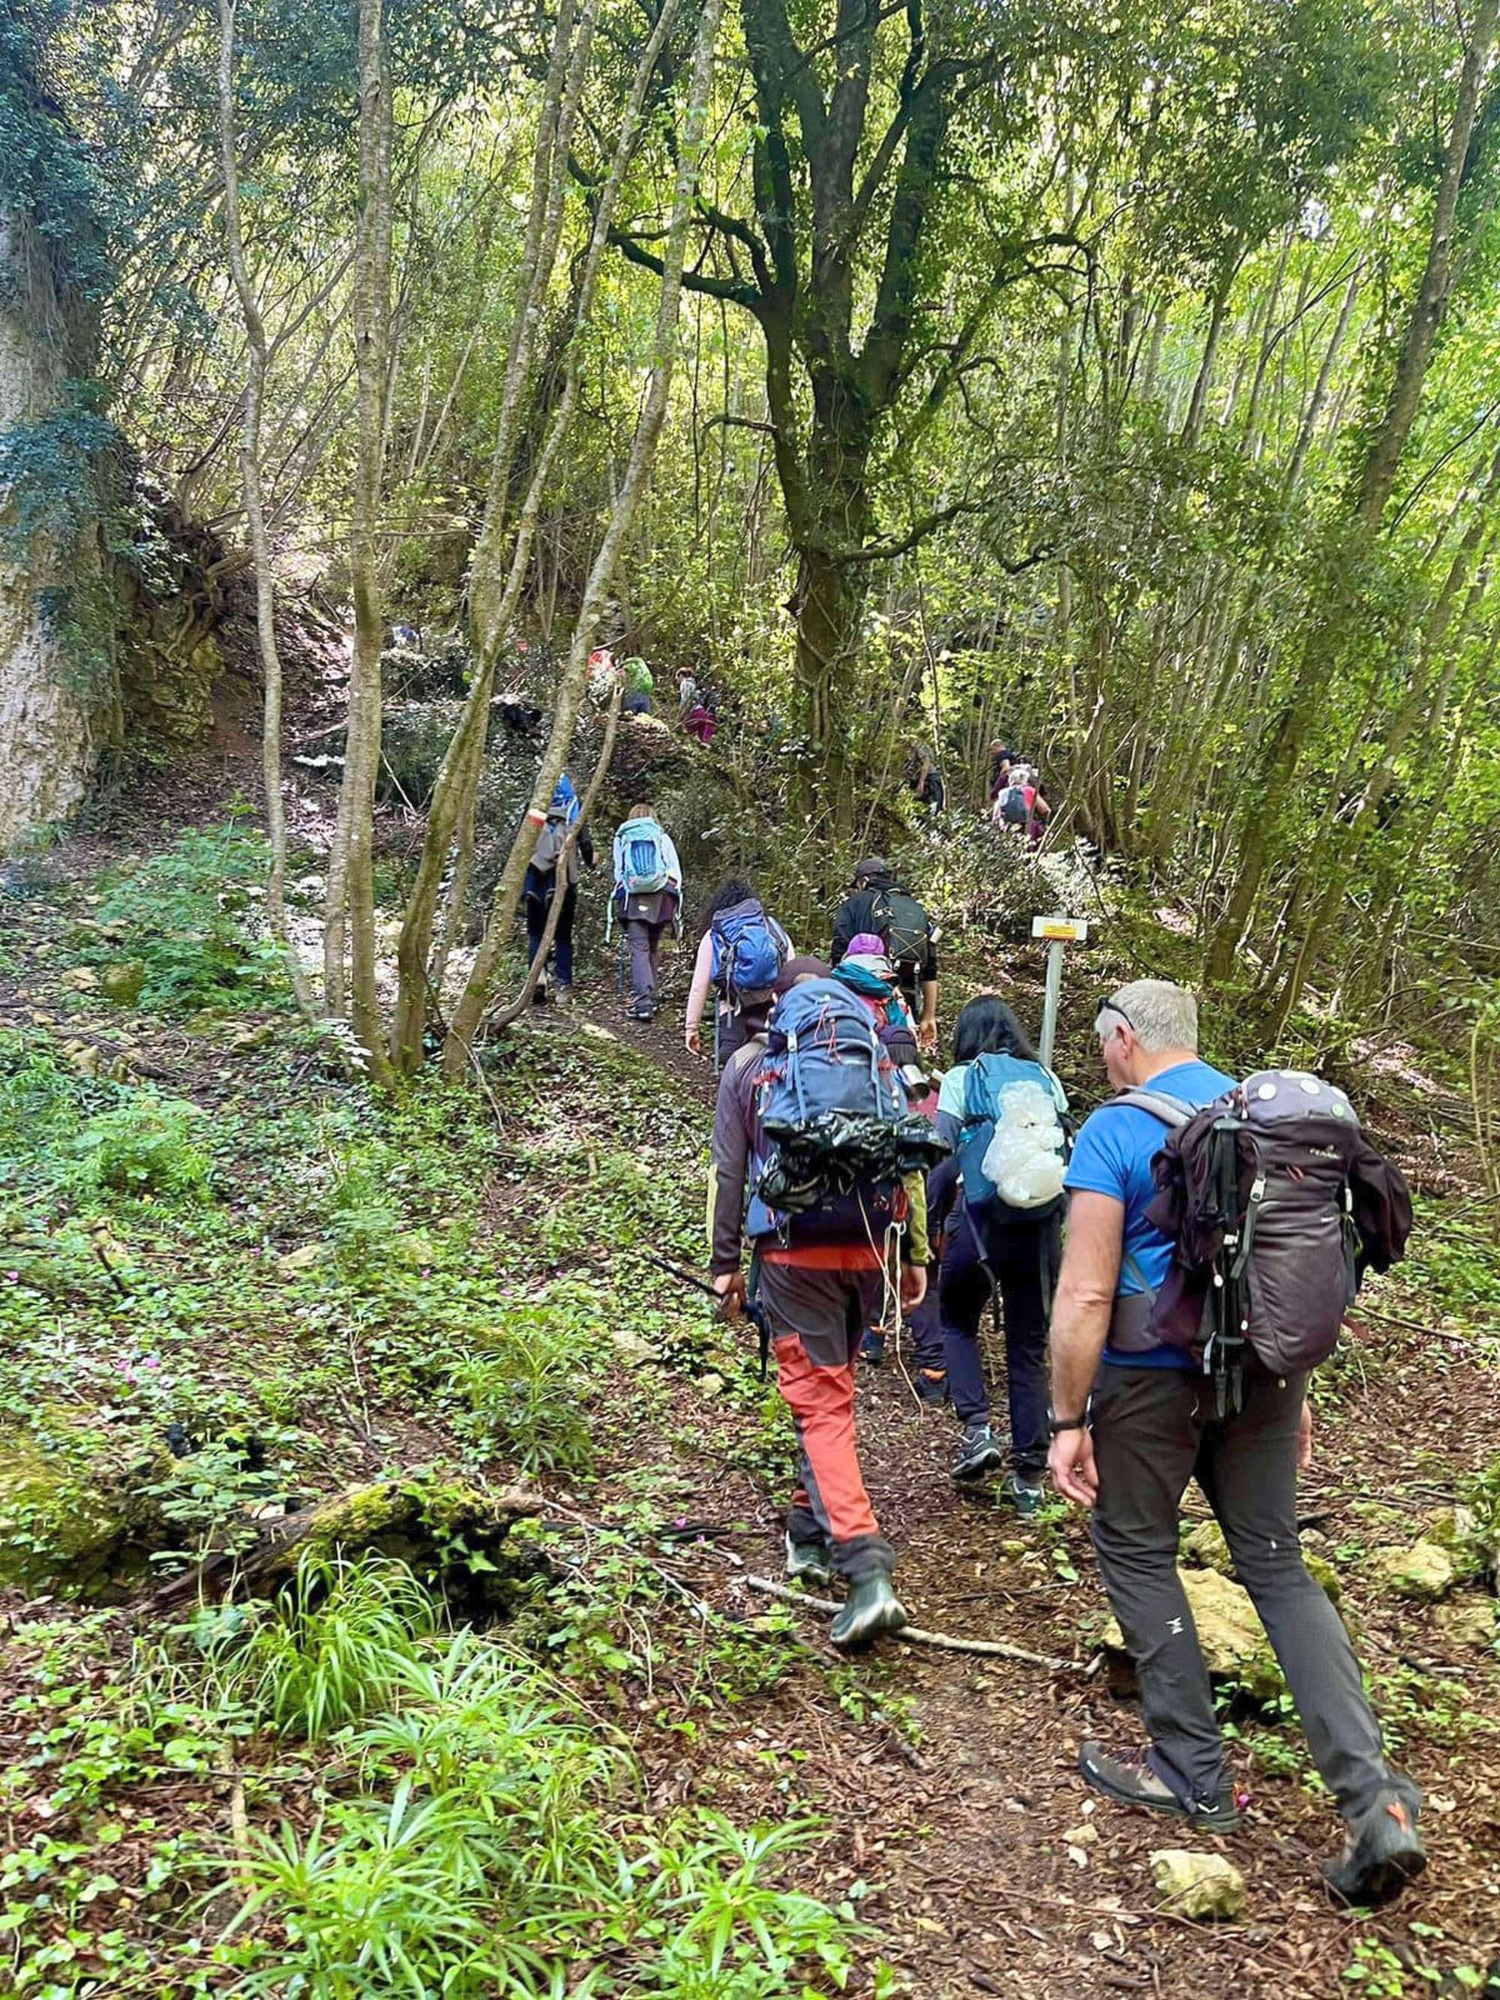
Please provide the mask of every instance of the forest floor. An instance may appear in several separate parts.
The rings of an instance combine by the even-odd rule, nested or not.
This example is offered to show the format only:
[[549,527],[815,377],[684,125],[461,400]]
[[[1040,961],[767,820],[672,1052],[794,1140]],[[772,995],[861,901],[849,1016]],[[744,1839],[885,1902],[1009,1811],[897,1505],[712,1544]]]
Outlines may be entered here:
[[[862,1372],[859,1418],[868,1485],[899,1552],[901,1596],[920,1625],[1056,1656],[1057,1669],[891,1643],[851,1660],[827,1646],[822,1617],[763,1600],[745,1579],[779,1574],[790,1430],[748,1347],[651,1261],[701,1266],[702,1182],[713,1079],[681,1046],[674,1000],[650,1026],[629,1023],[608,979],[580,989],[575,1013],[538,1008],[495,1053],[489,1099],[425,1089],[395,1108],[341,1077],[327,1050],[266,994],[196,1010],[103,1000],[100,974],[137,945],[120,925],[97,934],[104,872],[136,869],[140,852],[101,836],[48,854],[3,906],[0,993],[6,1240],[62,1242],[71,1217],[95,1232],[53,1269],[18,1264],[0,1291],[0,1474],[28,1438],[83,1474],[63,1495],[70,1506],[123,1435],[144,1450],[174,1417],[202,1437],[256,1434],[263,1470],[206,1476],[176,1514],[208,1537],[253,1512],[422,1465],[496,1485],[530,1479],[541,1516],[505,1544],[498,1633],[555,1672],[602,1740],[626,1739],[642,1775],[633,1839],[707,1806],[741,1826],[815,1821],[782,1856],[779,1882],[841,1909],[855,1993],[1180,1996],[1465,1993],[1500,1988],[1500,1658],[1441,1607],[1392,1596],[1375,1574],[1375,1551],[1411,1542],[1494,1457],[1500,1334],[1463,1236],[1368,1291],[1355,1337],[1318,1382],[1317,1457],[1305,1491],[1312,1540],[1332,1564],[1393,1749],[1426,1788],[1429,1874],[1390,1911],[1333,1911],[1316,1875],[1337,1828],[1285,1705],[1223,1691],[1246,1825],[1216,1847],[1243,1869],[1250,1897],[1240,1922],[1203,1926],[1161,1910],[1146,1857],[1184,1833],[1092,1797],[1073,1768],[1081,1739],[1134,1740],[1139,1716],[1097,1646],[1107,1615],[1081,1516],[1057,1502],[1023,1524],[989,1493],[954,1489],[952,1414],[920,1407],[901,1363]],[[221,1940],[246,1839],[347,1807],[350,1753],[276,1742],[244,1725],[226,1766],[220,1712],[141,1693],[142,1646],[177,1643],[141,1583],[115,1576],[105,1612],[19,1579],[5,1595],[0,1985],[31,1996],[229,1991],[236,1964]],[[150,1092],[208,1115],[187,1129],[210,1168],[200,1187],[83,1185],[69,1166]],[[739,1995],[828,1991],[803,1964],[783,1983],[670,1988],[656,1977],[622,1991]],[[49,1521],[0,1494],[5,1533],[48,1555]],[[487,1320],[527,1328],[527,1373],[474,1333]],[[504,1365],[507,1401],[486,1400],[483,1368]],[[292,1934],[270,1903],[263,1953]],[[456,1562],[470,1588],[489,1564]]]

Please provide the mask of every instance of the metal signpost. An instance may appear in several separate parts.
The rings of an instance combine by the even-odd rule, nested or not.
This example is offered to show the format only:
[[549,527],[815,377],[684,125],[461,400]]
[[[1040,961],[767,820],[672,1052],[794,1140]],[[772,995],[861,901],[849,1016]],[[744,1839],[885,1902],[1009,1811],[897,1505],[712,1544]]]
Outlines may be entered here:
[[1058,915],[1033,918],[1032,937],[1047,940],[1048,948],[1045,981],[1044,1011],[1039,1057],[1044,1066],[1051,1066],[1055,1041],[1060,998],[1064,950],[1067,944],[1085,942],[1088,932],[1088,922]]

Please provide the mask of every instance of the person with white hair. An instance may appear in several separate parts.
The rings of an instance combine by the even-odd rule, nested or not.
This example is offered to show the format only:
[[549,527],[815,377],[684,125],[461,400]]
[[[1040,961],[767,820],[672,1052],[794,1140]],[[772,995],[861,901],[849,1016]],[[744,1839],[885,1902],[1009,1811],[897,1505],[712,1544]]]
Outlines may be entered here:
[[1346,1822],[1345,1847],[1323,1865],[1325,1882],[1343,1901],[1383,1901],[1426,1865],[1417,1825],[1422,1794],[1409,1778],[1389,1766],[1345,1625],[1302,1561],[1295,1486],[1312,1453],[1305,1371],[1278,1373],[1251,1355],[1237,1407],[1220,1404],[1194,1352],[1159,1342],[1151,1321],[1155,1295],[1167,1280],[1174,1244],[1147,1215],[1157,1191],[1152,1166],[1171,1125],[1235,1088],[1233,1078],[1199,1059],[1197,1001],[1186,988],[1146,978],[1120,987],[1101,1005],[1096,1022],[1104,1068],[1120,1096],[1101,1105],[1081,1127],[1064,1180],[1070,1196],[1067,1242],[1051,1323],[1050,1471],[1061,1494],[1093,1510],[1093,1537],[1104,1585],[1138,1670],[1149,1745],[1142,1754],[1084,1743],[1079,1766],[1090,1785],[1124,1803],[1185,1818],[1211,1832],[1232,1832],[1240,1818],[1207,1673],[1177,1564],[1181,1499],[1195,1476],[1220,1523],[1239,1579],[1250,1593],[1292,1692],[1315,1764]]

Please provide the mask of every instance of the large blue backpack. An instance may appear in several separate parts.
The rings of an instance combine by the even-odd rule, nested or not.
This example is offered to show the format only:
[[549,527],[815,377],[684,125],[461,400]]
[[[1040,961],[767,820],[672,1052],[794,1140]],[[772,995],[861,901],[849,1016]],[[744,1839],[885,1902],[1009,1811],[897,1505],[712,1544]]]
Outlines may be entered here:
[[1005,1093],[1016,1086],[1030,1086],[1043,1092],[1055,1120],[1055,1145],[1060,1161],[1066,1157],[1067,1128],[1064,1122],[1065,1102],[1054,1077],[1042,1065],[998,1051],[978,1055],[969,1065],[964,1082],[964,1112],[957,1150],[965,1202],[976,1222],[998,1222],[1036,1216],[1056,1208],[1061,1197],[1037,1207],[1007,1202],[984,1169],[985,1156],[1005,1114]]
[[745,997],[766,994],[773,989],[788,956],[785,935],[772,925],[759,900],[752,897],[714,915],[709,929],[713,941],[711,975],[712,983],[732,1003]]
[[642,817],[627,821],[619,828],[616,838],[617,886],[627,897],[660,892],[672,886],[671,874],[666,861],[663,830],[652,818]]
[[[782,997],[771,1016],[757,1088],[761,1146],[753,1165],[747,1229],[752,1239],[776,1235],[802,1242],[879,1240],[879,1231],[905,1217],[905,1199],[898,1172],[867,1181],[861,1174],[859,1141],[880,1137],[880,1128],[896,1128],[909,1115],[905,1090],[881,1042],[870,1010],[838,981],[824,979],[801,982]],[[847,1139],[851,1150],[840,1159],[840,1141]]]

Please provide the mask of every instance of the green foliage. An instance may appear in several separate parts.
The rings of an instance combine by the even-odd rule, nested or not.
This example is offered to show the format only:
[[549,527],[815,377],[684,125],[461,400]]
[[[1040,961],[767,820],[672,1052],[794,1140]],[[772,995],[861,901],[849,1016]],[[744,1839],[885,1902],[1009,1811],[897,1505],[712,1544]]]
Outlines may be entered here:
[[513,1306],[481,1335],[475,1350],[455,1360],[451,1377],[454,1389],[467,1401],[468,1410],[461,1423],[464,1434],[481,1448],[512,1460],[528,1471],[586,1470],[592,1460],[592,1443],[583,1392],[598,1363],[599,1301],[576,1287],[557,1286],[537,1302]]
[[281,992],[280,957],[264,938],[250,936],[246,921],[268,867],[264,842],[232,821],[216,828],[184,832],[171,846],[110,886],[98,908],[93,931],[104,940],[92,949],[96,963],[105,958],[104,941],[114,946],[121,956],[146,965],[142,1004],[168,1012],[264,1003]]
[[280,1734],[318,1742],[395,1699],[405,1674],[420,1660],[419,1641],[435,1629],[435,1602],[405,1566],[372,1553],[351,1560],[310,1549],[299,1560],[295,1577],[277,1597],[268,1616],[243,1635],[235,1631],[210,1643],[205,1659],[221,1697],[244,1703]]
[[69,20],[83,11],[76,0],[24,0],[0,13],[0,206],[18,209],[32,221],[46,245],[49,262],[66,290],[94,304],[105,295],[114,280],[100,225],[114,208],[110,188],[91,149],[67,124],[51,94],[47,65],[54,37]]
[[209,1185],[211,1162],[196,1140],[202,1128],[202,1113],[189,1102],[159,1096],[154,1090],[146,1088],[87,1121],[73,1142],[80,1185],[93,1193],[111,1192],[129,1195],[202,1195]]

